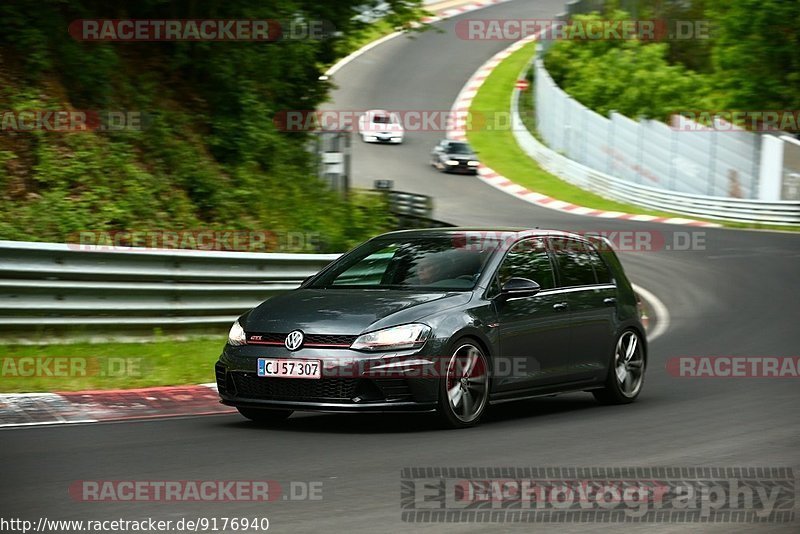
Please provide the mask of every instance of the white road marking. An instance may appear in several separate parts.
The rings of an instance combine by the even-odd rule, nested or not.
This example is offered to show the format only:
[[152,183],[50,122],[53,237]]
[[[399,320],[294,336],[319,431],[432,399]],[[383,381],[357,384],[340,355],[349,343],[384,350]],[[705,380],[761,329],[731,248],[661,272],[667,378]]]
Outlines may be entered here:
[[0,428],[29,427],[37,426],[60,425],[70,424],[89,423],[95,423],[99,421],[92,419],[84,419],[82,420],[70,420],[48,421],[37,422],[17,423],[0,424]]
[[656,316],[655,327],[652,331],[647,333],[648,341],[652,341],[658,338],[668,329],[670,322],[670,316],[667,308],[659,298],[651,292],[644,288],[632,283],[633,288],[649,305],[654,315]]

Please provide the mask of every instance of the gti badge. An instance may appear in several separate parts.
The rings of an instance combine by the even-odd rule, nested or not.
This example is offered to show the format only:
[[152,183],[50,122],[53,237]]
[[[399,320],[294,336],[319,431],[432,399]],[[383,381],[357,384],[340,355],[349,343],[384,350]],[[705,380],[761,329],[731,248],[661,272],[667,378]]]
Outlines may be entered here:
[[292,351],[296,351],[302,346],[304,338],[303,332],[299,330],[295,330],[288,334],[285,340],[285,346],[288,350]]

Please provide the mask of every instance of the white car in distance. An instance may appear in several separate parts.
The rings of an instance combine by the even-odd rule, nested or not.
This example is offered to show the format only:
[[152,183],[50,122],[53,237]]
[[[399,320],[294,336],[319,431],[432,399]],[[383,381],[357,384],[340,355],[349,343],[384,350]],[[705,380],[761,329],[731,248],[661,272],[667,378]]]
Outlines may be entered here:
[[364,142],[383,143],[399,144],[403,142],[404,134],[404,129],[401,123],[400,115],[396,112],[391,112],[384,110],[370,110],[359,116],[358,127],[359,134]]

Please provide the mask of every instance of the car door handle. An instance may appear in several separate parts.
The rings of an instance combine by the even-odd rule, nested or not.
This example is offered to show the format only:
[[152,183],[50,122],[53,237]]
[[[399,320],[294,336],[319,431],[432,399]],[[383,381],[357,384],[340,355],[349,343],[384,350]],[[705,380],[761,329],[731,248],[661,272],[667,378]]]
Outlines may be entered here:
[[603,303],[607,306],[612,306],[616,304],[616,298],[612,297],[608,297],[603,300]]
[[566,302],[561,302],[553,305],[553,309],[556,311],[562,311],[566,310],[568,306]]

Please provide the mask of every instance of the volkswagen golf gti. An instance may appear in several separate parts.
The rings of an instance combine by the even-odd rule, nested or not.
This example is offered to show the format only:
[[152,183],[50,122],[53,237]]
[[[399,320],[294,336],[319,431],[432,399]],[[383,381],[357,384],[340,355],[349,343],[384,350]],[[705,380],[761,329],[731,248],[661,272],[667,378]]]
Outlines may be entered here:
[[634,401],[642,390],[648,351],[639,302],[616,254],[605,239],[549,230],[466,228],[440,228],[393,232],[375,237],[344,255],[304,281],[298,289],[276,296],[245,313],[234,323],[215,369],[221,403],[236,407],[243,416],[263,424],[285,419],[295,410],[327,412],[435,412],[446,427],[464,427],[478,424],[489,405],[564,392],[589,391],[602,403],[624,404]]

